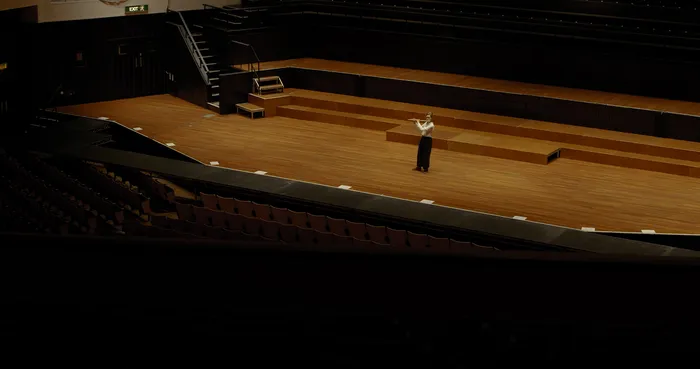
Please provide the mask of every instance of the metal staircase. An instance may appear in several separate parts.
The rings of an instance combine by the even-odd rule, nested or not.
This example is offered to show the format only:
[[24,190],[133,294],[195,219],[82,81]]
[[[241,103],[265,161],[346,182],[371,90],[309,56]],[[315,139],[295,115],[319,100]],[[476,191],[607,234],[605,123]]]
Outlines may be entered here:
[[207,102],[209,106],[215,108],[215,110],[219,110],[220,87],[219,82],[221,72],[233,69],[225,65],[217,49],[207,37],[205,31],[205,27],[194,23],[191,29],[182,13],[178,11],[168,10],[168,13],[172,13],[177,15],[178,23],[176,25],[180,31],[182,37],[185,42],[206,86],[207,92]]
[[236,31],[260,21],[258,17],[250,15],[248,11],[232,10],[204,4],[204,11],[186,14],[168,9],[168,13],[172,15],[168,23],[176,26],[197,68],[206,87],[206,102],[210,109],[221,112],[220,100],[221,94],[220,81],[222,73],[229,73],[237,70],[251,72],[253,80],[253,93],[260,95],[283,92],[285,87],[279,76],[259,76],[260,60],[254,48],[249,44],[233,40],[232,36]]
[[280,93],[284,91],[284,84],[279,76],[270,76],[260,77],[258,73],[260,70],[260,60],[253,46],[248,44],[231,39],[232,34],[237,30],[246,27],[255,26],[263,23],[261,19],[257,14],[266,11],[267,7],[255,8],[250,8],[239,6],[228,6],[221,8],[205,4],[204,7],[206,17],[201,20],[202,23],[207,25],[203,28],[211,28],[227,35],[233,56],[232,61],[238,59],[242,64],[233,63],[238,70],[253,72],[253,78],[252,93],[262,95],[272,93]]

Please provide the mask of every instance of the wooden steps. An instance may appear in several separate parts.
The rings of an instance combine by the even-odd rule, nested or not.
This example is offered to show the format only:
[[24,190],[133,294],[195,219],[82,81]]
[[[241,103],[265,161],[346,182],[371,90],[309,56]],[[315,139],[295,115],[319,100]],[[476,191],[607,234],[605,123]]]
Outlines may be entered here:
[[621,167],[651,171],[676,175],[700,178],[700,162],[682,160],[613,150],[584,146],[568,144],[563,144],[560,153],[560,157],[564,159],[576,160]]
[[[526,162],[545,165],[559,157],[559,145],[555,143],[483,132],[446,128],[442,127],[435,130],[433,136],[433,148],[442,149],[472,154]],[[421,135],[415,126],[409,124],[397,127],[386,132],[387,141],[415,144],[419,142]]]
[[434,121],[441,126],[475,130],[481,130],[496,133],[514,133],[513,128],[530,121],[514,118],[431,107],[418,105],[392,102],[391,107],[379,100],[365,98],[361,98],[302,90],[287,89],[292,97],[292,104],[342,112],[374,116],[392,119],[405,120],[412,118],[422,117],[428,112],[433,112]]
[[277,115],[296,119],[348,126],[367,129],[383,131],[389,130],[407,122],[391,119],[341,112],[294,105],[277,106]]
[[[421,137],[420,131],[417,128],[414,123],[405,123],[386,131],[386,139],[387,141],[418,145]],[[441,127],[436,127],[432,135],[433,137],[433,149],[439,149],[448,150],[450,141],[464,132],[463,130],[453,129]]]
[[256,114],[257,114],[261,117],[265,117],[265,109],[262,107],[249,103],[238,103],[240,104],[236,104],[236,110],[237,114],[241,112],[245,112],[250,115],[251,119],[254,119]]
[[248,102],[255,105],[265,108],[265,117],[272,117],[277,115],[276,111],[279,106],[289,105],[291,102],[291,98],[289,94],[281,93],[272,94],[266,95],[257,95],[249,92],[248,98]]
[[218,101],[214,101],[216,102],[208,102],[207,104],[207,108],[212,111],[213,111],[218,114],[222,113],[221,112],[220,107],[220,102]]
[[405,119],[420,117],[429,111],[433,111],[436,124],[433,140],[433,148],[539,164],[546,164],[557,158],[561,158],[670,174],[700,178],[700,143],[676,140],[546,122],[393,102],[389,107],[385,101],[311,91],[288,89],[290,105],[277,107],[282,115],[292,118],[377,130],[385,130],[388,141],[417,145],[420,138],[419,130]]
[[662,157],[667,158],[700,162],[700,143],[618,132],[598,129],[566,125],[548,122],[530,121],[518,127],[521,136],[604,149]]
[[471,112],[409,104],[393,104],[389,107],[380,100],[353,97],[310,91],[289,89],[293,104],[338,111],[396,119],[406,119],[421,116],[431,110],[434,114],[434,119],[438,127],[451,127],[571,144],[668,158],[700,162],[700,143],[633,134],[583,127]]

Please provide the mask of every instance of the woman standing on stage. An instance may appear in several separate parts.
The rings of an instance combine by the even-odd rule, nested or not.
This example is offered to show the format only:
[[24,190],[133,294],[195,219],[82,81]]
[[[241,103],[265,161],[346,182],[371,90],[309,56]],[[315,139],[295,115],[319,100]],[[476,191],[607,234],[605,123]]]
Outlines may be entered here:
[[428,112],[425,120],[415,119],[411,119],[416,125],[421,132],[422,137],[419,143],[417,158],[417,167],[413,170],[428,172],[430,164],[430,158],[432,147],[432,135],[434,128],[434,124],[432,121],[432,113]]

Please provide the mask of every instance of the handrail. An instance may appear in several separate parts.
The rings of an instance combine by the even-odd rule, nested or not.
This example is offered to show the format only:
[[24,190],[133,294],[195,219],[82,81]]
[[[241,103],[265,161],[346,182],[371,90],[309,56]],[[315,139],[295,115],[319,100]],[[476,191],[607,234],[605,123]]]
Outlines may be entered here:
[[231,43],[237,44],[250,49],[251,50],[257,64],[257,71],[256,69],[253,65],[253,63],[248,62],[249,68],[252,66],[252,69],[255,75],[255,78],[258,78],[258,72],[260,69],[260,60],[257,53],[252,45],[241,42],[239,41],[231,40],[230,39]]
[[228,10],[223,8],[207,4],[203,4],[203,7],[205,10],[210,9],[216,10],[223,14],[231,17],[243,19],[247,18],[247,16],[243,16],[235,14],[234,14]]
[[183,28],[186,33],[184,36],[187,38],[189,44],[191,44],[190,49],[194,52],[194,56],[197,61],[198,67],[199,67],[206,84],[208,85],[210,84],[208,76],[209,69],[199,48],[181,12],[179,11],[172,10],[168,7],[167,12],[172,12],[177,13],[182,23],[181,27]]

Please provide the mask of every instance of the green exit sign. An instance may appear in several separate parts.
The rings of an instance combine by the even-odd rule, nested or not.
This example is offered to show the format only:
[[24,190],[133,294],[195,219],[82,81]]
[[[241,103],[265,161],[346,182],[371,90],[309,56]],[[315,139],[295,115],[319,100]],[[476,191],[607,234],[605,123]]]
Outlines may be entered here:
[[136,5],[132,6],[129,6],[125,7],[125,13],[126,15],[147,14],[148,12],[148,5]]

